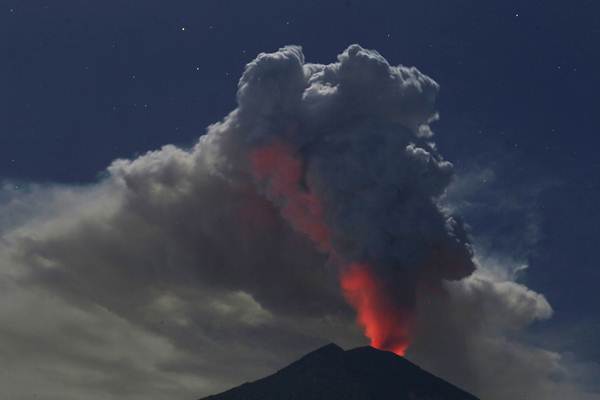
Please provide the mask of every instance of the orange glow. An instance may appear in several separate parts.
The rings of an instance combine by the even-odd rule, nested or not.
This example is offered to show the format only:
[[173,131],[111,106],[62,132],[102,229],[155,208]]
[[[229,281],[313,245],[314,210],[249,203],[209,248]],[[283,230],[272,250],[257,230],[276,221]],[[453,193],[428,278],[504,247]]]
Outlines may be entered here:
[[391,299],[383,286],[372,272],[370,266],[363,264],[353,264],[342,272],[341,279],[341,285],[346,299],[357,311],[357,321],[365,329],[365,334],[370,340],[372,346],[379,349],[391,351],[399,355],[403,356],[410,342],[409,334],[411,315],[410,310],[404,310]]
[[[249,157],[253,175],[258,181],[267,185],[267,195],[280,206],[282,215],[295,229],[305,234],[322,251],[335,257],[335,252],[331,245],[330,232],[324,218],[322,205],[318,197],[312,192],[307,182],[303,180],[304,166],[289,147],[278,142],[253,150]],[[388,290],[376,276],[368,264],[352,264],[341,272],[341,284],[346,300],[356,309],[358,323],[365,329],[365,334],[371,341],[371,345],[379,349],[391,351],[403,356],[409,344],[409,334],[412,312],[393,301]]]
[[268,195],[279,201],[283,201],[282,210],[282,216],[291,223],[294,228],[308,236],[324,252],[330,251],[330,235],[329,230],[324,221],[322,206],[318,198],[308,190],[302,187],[303,165],[294,155],[288,147],[280,143],[275,143],[268,146],[262,147],[251,152],[250,158],[253,174],[257,179],[268,182]]

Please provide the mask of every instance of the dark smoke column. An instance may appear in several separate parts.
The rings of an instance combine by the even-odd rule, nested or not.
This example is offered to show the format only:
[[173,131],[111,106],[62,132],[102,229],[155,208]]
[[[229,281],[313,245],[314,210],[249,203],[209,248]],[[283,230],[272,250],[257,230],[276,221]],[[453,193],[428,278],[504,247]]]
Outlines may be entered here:
[[437,202],[452,178],[454,166],[442,158],[435,149],[429,124],[436,116],[433,106],[439,85],[413,67],[392,66],[377,52],[352,45],[338,57],[338,62],[327,65],[305,63],[300,47],[289,46],[270,54],[261,54],[247,66],[239,84],[238,97],[239,107],[229,118],[222,148],[228,159],[224,165],[237,166],[260,192],[278,207],[282,215],[295,229],[308,237],[320,251],[327,253],[340,272],[341,286],[348,301],[357,311],[358,318],[373,346],[403,354],[410,342],[417,293],[437,288],[444,279],[461,279],[474,271],[471,248],[461,222],[443,210]]

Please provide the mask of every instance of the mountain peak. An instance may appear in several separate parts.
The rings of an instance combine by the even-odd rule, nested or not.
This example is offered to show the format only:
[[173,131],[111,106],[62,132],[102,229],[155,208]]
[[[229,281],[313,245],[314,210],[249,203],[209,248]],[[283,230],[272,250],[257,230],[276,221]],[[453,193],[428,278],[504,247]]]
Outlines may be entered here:
[[378,350],[369,346],[361,347],[346,351],[334,343],[330,343],[311,352],[272,375],[251,383],[247,383],[219,394],[207,397],[203,400],[290,400],[294,399],[311,400],[412,400],[421,399],[450,400],[478,400],[474,396],[423,370],[404,358],[390,352]]

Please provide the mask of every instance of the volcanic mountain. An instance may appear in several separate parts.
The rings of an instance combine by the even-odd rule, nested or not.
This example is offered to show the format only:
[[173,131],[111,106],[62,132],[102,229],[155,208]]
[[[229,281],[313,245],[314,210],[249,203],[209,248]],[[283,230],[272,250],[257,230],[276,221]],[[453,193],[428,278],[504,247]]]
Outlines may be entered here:
[[310,353],[272,375],[250,383],[246,383],[222,393],[207,397],[201,400],[388,400],[478,400],[476,397],[427,372],[405,359],[390,352],[378,350],[371,347],[361,347],[346,351],[334,344],[329,344]]

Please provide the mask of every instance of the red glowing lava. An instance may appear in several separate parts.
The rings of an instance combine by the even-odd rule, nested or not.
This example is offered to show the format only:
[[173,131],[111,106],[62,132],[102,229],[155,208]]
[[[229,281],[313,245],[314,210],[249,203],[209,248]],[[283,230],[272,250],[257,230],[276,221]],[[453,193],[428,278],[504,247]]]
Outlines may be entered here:
[[353,264],[342,272],[341,279],[341,285],[346,299],[357,311],[357,321],[365,329],[365,334],[371,341],[372,346],[379,349],[391,351],[399,355],[404,355],[410,341],[409,333],[410,329],[410,312],[401,308],[397,303],[390,299],[388,292],[374,274],[368,265],[360,264]]
[[[280,205],[283,217],[297,230],[303,233],[318,246],[320,250],[334,256],[330,238],[330,230],[325,221],[321,201],[303,179],[303,164],[290,148],[282,143],[276,143],[253,150],[250,154],[250,161],[253,174],[257,181],[266,184],[268,196]],[[364,328],[365,334],[371,341],[371,345],[379,349],[388,350],[400,355],[404,354],[409,344],[410,311],[393,301],[388,288],[375,275],[370,266],[363,264],[353,264],[341,273],[341,285],[346,299],[357,311],[359,324]]]
[[250,159],[253,172],[257,179],[268,182],[268,195],[282,202],[282,216],[291,223],[294,228],[308,236],[324,252],[330,251],[330,237],[329,230],[324,221],[322,205],[315,195],[302,187],[303,167],[301,162],[291,151],[288,147],[280,143],[275,143],[268,146],[262,147],[251,152]]

